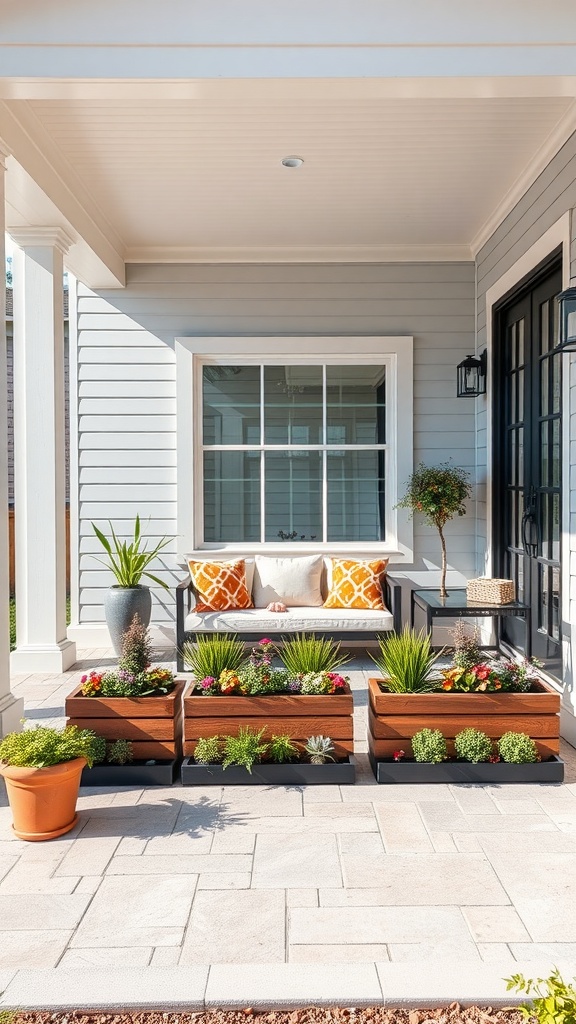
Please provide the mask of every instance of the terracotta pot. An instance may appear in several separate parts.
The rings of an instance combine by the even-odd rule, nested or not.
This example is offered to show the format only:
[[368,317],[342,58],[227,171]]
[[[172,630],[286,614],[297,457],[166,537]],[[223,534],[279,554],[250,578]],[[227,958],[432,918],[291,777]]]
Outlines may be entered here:
[[0,773],[5,777],[8,797],[13,817],[13,830],[18,838],[29,841],[41,841],[55,838],[71,830],[77,822],[76,806],[81,774],[87,762],[84,758],[78,758],[53,766],[40,768],[0,765]]

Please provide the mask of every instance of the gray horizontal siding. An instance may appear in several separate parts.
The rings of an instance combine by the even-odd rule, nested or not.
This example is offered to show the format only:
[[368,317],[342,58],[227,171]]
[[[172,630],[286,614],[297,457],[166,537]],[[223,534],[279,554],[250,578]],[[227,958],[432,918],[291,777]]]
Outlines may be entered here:
[[[474,346],[475,273],[473,263],[403,264],[128,265],[126,289],[94,293],[80,287],[78,302],[80,612],[81,623],[103,621],[102,600],[109,578],[94,558],[98,553],[91,526],[91,519],[106,527],[110,518],[121,534],[126,533],[136,512],[149,521],[150,539],[176,531],[175,461],[175,391],[174,342],[175,336],[221,335],[272,336],[280,339],[274,350],[280,352],[283,335],[414,335],[414,372],[415,462],[436,463],[450,458],[475,474],[474,410],[471,404],[455,400],[455,366]],[[468,575],[474,571],[473,509],[471,516],[447,527],[450,565]],[[438,563],[438,543],[435,533],[416,522],[415,535],[416,567]],[[155,588],[154,621],[167,623],[173,619],[172,597]],[[159,575],[171,583],[182,573],[174,561],[176,542],[161,554]]]

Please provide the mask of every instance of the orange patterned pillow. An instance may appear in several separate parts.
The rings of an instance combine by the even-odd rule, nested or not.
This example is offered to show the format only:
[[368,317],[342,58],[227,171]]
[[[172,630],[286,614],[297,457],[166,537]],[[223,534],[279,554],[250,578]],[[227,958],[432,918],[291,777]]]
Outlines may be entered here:
[[253,603],[246,584],[246,575],[244,558],[237,561],[221,562],[197,561],[189,561],[192,585],[196,595],[196,611],[200,612],[209,611],[224,611],[228,610],[252,608]]
[[386,610],[383,599],[380,578],[384,575],[389,559],[381,559],[373,561],[358,561],[333,558],[332,563],[332,581],[330,591],[324,604],[325,608],[336,608]]

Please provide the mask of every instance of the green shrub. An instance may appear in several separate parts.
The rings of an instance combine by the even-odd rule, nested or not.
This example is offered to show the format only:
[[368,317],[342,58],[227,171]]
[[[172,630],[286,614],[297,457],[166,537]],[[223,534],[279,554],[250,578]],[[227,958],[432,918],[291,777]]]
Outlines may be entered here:
[[429,677],[432,667],[442,652],[435,655],[431,648],[431,640],[424,630],[418,633],[406,626],[400,635],[377,636],[381,656],[372,658],[384,677],[387,689],[393,693],[430,692],[436,687]]
[[269,743],[267,754],[269,760],[276,763],[287,763],[296,759],[299,757],[299,751],[292,741],[290,736],[286,734],[280,735],[273,735]]
[[258,732],[248,727],[240,727],[237,736],[225,736],[224,741],[224,755],[222,763],[224,769],[233,765],[245,767],[251,773],[252,766],[260,761],[263,755],[267,752],[268,744],[261,742],[265,729],[263,728]]
[[12,766],[41,768],[60,764],[81,757],[85,758],[90,767],[93,763],[93,750],[94,734],[88,730],[81,730],[74,726],[69,726],[62,730],[39,726],[34,729],[8,734],[0,744],[0,761]]
[[220,634],[208,635],[196,634],[195,642],[185,641],[182,647],[182,655],[184,662],[197,681],[210,677],[218,679],[224,670],[237,670],[245,659],[245,653],[244,642],[236,635]]
[[557,968],[547,979],[527,979],[520,973],[506,979],[508,991],[512,989],[518,992],[535,993],[530,1003],[523,1004],[519,1008],[525,1019],[535,1020],[542,1024],[576,1024],[576,988],[564,981]]
[[93,738],[92,741],[92,756],[93,764],[98,764],[102,763],[106,760],[107,748],[107,742],[105,738],[92,733]]
[[520,764],[537,762],[539,759],[538,749],[536,744],[527,734],[510,731],[503,735],[498,742],[498,752],[502,760],[506,762]]
[[117,739],[108,747],[107,759],[109,763],[123,765],[130,763],[134,760],[133,753],[133,746],[130,741],[123,739]]
[[492,754],[493,746],[492,740],[482,731],[471,728],[467,728],[457,734],[454,741],[457,757],[474,764],[489,761]]
[[289,639],[283,638],[282,646],[275,649],[285,666],[292,680],[301,674],[331,672],[343,665],[349,660],[349,656],[341,654],[341,644],[333,639],[317,637],[313,634],[300,633]]
[[198,740],[196,746],[194,753],[194,759],[197,764],[217,764],[221,763],[223,757],[222,748],[222,741],[219,735],[211,737],[203,737]]
[[426,762],[436,764],[446,760],[448,755],[446,740],[440,731],[424,728],[415,734],[411,740],[414,757],[417,762]]

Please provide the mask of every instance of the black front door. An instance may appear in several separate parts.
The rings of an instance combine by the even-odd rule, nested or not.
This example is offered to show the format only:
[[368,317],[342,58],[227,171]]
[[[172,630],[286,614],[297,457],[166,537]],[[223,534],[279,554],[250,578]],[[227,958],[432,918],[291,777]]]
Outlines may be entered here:
[[518,618],[504,619],[503,639],[516,649],[525,652],[529,640],[532,655],[542,661],[549,674],[561,677],[561,565],[560,561],[562,494],[561,463],[561,357],[551,353],[557,338],[557,295],[562,289],[561,266],[556,264],[541,273],[537,279],[498,311],[496,322],[495,364],[494,497],[495,575],[515,579],[518,599],[530,604],[531,614],[527,626]]

